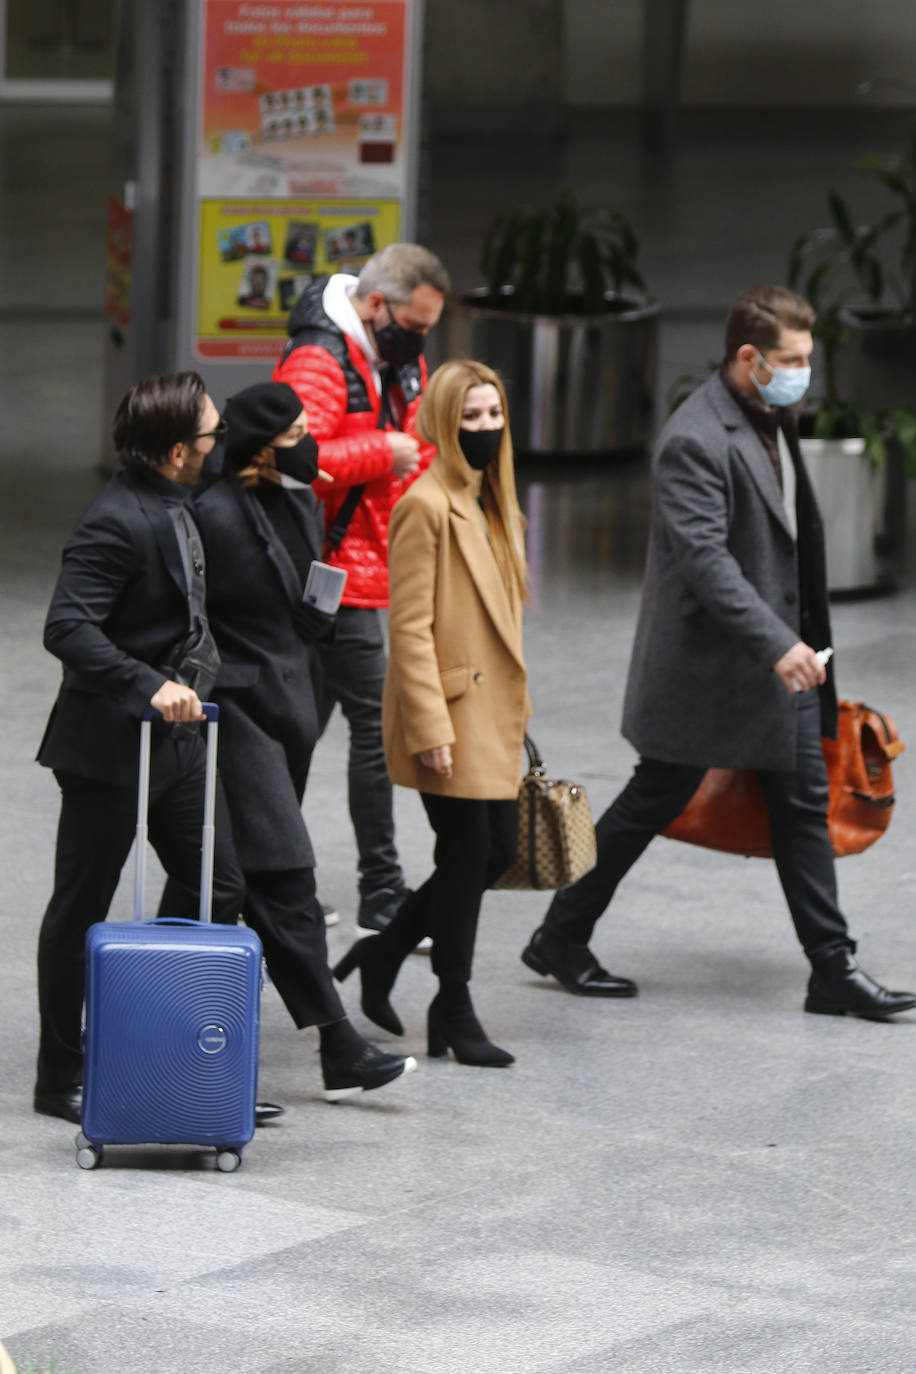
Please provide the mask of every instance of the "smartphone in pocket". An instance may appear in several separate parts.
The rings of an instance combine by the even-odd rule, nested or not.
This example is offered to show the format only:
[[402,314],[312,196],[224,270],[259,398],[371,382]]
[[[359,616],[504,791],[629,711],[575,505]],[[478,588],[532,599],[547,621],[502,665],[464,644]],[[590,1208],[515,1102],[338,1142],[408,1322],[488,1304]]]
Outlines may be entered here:
[[332,615],[338,610],[347,578],[347,571],[316,560],[310,566],[303,596],[303,602],[324,613]]

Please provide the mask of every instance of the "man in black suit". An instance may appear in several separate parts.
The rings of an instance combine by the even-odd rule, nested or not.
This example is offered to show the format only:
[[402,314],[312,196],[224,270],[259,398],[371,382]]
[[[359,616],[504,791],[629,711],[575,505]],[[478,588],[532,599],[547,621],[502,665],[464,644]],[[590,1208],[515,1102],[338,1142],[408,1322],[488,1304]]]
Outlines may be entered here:
[[[105,919],[135,832],[140,717],[150,704],[161,712],[162,722],[154,724],[151,757],[149,836],[166,871],[196,893],[200,887],[200,833],[204,791],[204,744],[194,722],[202,720],[201,701],[220,665],[204,610],[203,548],[187,500],[222,432],[218,412],[196,372],[151,377],[131,389],[117,409],[112,436],[124,469],[106,485],[69,538],[45,625],[44,644],[63,664],[65,675],[38,753],[39,762],[53,769],[62,793],[53,892],[38,939],[38,985],[41,1030],[34,1110],[79,1122],[82,1078],[81,1017],[84,983],[84,937],[89,925]],[[234,850],[224,798],[217,788],[213,920],[235,924],[245,886]]]

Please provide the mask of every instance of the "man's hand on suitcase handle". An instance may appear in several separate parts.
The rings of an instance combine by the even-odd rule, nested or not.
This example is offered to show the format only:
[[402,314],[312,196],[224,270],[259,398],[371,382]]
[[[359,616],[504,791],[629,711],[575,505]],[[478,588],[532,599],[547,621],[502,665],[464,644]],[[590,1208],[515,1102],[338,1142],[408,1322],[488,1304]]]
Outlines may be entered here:
[[151,698],[150,705],[160,713],[163,720],[170,723],[200,721],[205,719],[197,693],[192,688],[167,679]]

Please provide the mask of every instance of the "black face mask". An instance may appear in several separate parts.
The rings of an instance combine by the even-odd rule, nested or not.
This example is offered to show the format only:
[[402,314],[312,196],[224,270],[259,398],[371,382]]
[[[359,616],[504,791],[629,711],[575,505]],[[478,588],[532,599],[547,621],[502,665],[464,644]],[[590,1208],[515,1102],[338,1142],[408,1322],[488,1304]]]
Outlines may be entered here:
[[397,368],[417,360],[425,349],[425,335],[404,327],[395,321],[390,305],[386,299],[385,304],[389,314],[390,323],[380,328],[370,321],[377,348],[380,356],[384,361]]
[[276,470],[306,485],[310,485],[318,476],[318,443],[311,434],[307,434],[296,446],[273,449]]
[[459,445],[466,460],[473,469],[481,471],[497,458],[499,453],[504,431],[504,426],[497,429],[472,430],[460,428],[458,433]]
[[226,466],[226,444],[224,436],[216,439],[213,447],[206,456],[202,473],[202,481],[207,481],[223,474]]

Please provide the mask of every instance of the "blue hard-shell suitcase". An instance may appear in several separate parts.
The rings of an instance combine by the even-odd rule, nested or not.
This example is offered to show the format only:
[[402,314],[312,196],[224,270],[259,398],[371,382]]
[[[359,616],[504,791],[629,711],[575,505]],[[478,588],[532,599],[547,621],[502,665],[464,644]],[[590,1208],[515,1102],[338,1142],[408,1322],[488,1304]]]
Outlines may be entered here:
[[82,1129],[77,1139],[77,1162],[83,1169],[96,1167],[107,1144],[196,1144],[216,1147],[218,1168],[226,1172],[238,1167],[243,1149],[254,1133],[257,1080],[261,947],[257,934],[243,927],[211,924],[218,708],[208,702],[202,707],[207,718],[207,775],[202,849],[200,921],[142,919],[146,869],[151,709],[141,725],[134,921],[93,924],[86,937],[86,1024]]

